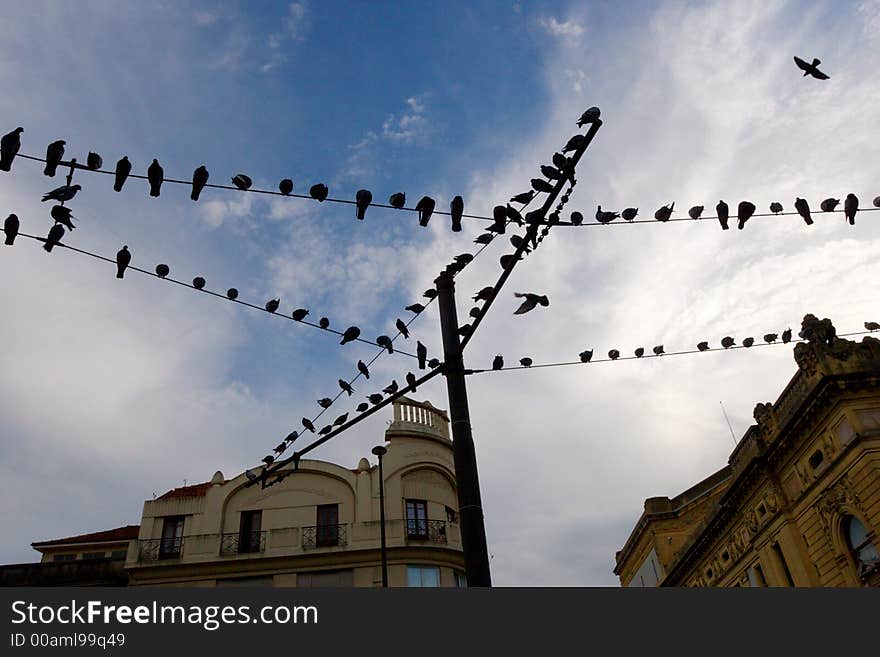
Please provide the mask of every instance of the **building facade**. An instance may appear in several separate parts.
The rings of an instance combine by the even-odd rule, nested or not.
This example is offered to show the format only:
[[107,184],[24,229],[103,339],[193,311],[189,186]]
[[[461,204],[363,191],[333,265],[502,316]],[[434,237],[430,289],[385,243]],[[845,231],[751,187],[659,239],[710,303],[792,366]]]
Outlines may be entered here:
[[728,465],[674,498],[661,497],[645,500],[644,511],[622,549],[616,555],[615,573],[623,586],[818,586],[835,587],[880,586],[880,345],[880,340],[866,336],[859,342],[838,338],[830,321],[806,315],[800,335],[807,341],[794,346],[797,371],[776,402],[757,404],[754,414],[756,424],[748,429],[729,458]]

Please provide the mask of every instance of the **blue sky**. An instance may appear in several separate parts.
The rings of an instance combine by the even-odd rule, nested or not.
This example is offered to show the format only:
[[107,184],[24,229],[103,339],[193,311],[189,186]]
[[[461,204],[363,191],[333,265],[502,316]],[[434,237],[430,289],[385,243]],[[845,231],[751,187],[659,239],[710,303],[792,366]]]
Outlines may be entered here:
[[[456,193],[480,214],[519,192],[574,131],[574,121],[587,106],[600,105],[606,123],[580,170],[570,209],[639,205],[643,216],[674,199],[678,208],[749,198],[759,205],[857,193],[865,206],[876,194],[876,142],[880,6],[875,2],[599,3],[334,3],[188,3],[34,2],[6,8],[13,31],[0,42],[0,132],[24,126],[22,153],[43,154],[47,143],[62,137],[78,159],[96,149],[110,167],[125,153],[140,173],[157,156],[168,177],[188,178],[203,163],[216,183],[246,172],[264,189],[289,176],[300,193],[320,181],[344,199],[366,186],[378,202],[405,190],[410,205],[427,193],[444,209]],[[1,562],[31,561],[29,542],[138,522],[142,501],[184,482],[207,481],[217,468],[230,477],[253,465],[295,425],[372,351],[366,344],[340,347],[331,336],[134,275],[119,283],[108,268],[61,251],[50,256],[28,242],[0,251],[3,314],[0,337],[8,346],[0,373],[0,478]],[[738,434],[750,424],[753,404],[775,398],[795,371],[790,351],[767,349],[698,357],[473,377],[469,386],[495,580],[504,585],[613,585],[612,563],[648,496],[676,494],[723,465],[732,445],[717,403],[722,398]],[[485,367],[499,351],[508,359],[569,360],[584,348],[689,347],[698,340],[780,331],[809,312],[832,318],[842,332],[878,315],[880,229],[867,212],[854,229],[824,218],[808,231],[795,221],[752,221],[745,231],[724,233],[711,224],[582,229],[553,236],[511,279],[508,290],[545,291],[552,303],[544,312],[513,318],[514,298],[504,299],[473,341],[468,361]],[[374,208],[358,223],[352,207],[208,190],[193,204],[186,188],[167,185],[156,200],[134,179],[117,195],[109,178],[82,173],[72,244],[110,255],[127,243],[138,266],[170,263],[174,276],[205,276],[211,289],[239,288],[242,298],[259,303],[280,295],[284,311],[304,305],[339,329],[357,323],[369,338],[389,331],[452,255],[470,250],[479,225],[453,235],[440,215],[424,230],[413,216]],[[39,195],[58,184],[32,163],[17,159],[11,174],[0,175],[0,200],[34,233],[49,229]],[[313,456],[353,466],[379,442],[388,415],[364,423]],[[458,281],[463,297],[497,278],[500,247],[493,245]],[[820,56],[832,78],[825,83],[801,78],[791,59]],[[436,309],[414,323],[415,333],[434,353],[440,348]],[[385,357],[376,363],[376,379],[402,379],[410,362]],[[445,387],[437,381],[415,395],[445,408]]]

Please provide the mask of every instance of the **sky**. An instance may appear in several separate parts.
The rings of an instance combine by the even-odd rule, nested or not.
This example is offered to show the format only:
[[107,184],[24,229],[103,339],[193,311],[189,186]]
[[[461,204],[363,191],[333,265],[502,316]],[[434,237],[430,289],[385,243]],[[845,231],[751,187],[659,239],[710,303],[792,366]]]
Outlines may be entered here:
[[[764,212],[770,203],[857,195],[865,207],[880,193],[876,172],[880,143],[871,136],[880,119],[880,2],[637,2],[546,2],[301,2],[4,3],[8,29],[0,43],[0,133],[24,126],[22,153],[42,156],[49,141],[66,139],[68,157],[100,152],[108,169],[124,154],[141,174],[156,156],[169,177],[186,179],[203,163],[216,183],[245,172],[262,189],[291,177],[299,194],[323,181],[333,197],[350,198],[366,187],[378,202],[405,190],[409,205],[429,194],[442,210],[459,193],[470,213],[483,214],[522,191],[573,133],[583,109],[600,106],[604,124],[578,168],[578,184],[565,211],[639,206],[642,219],[673,200],[677,209],[750,199]],[[176,486],[206,481],[219,469],[228,479],[253,466],[294,427],[377,350],[363,343],[340,346],[333,335],[132,273],[117,281],[113,266],[21,239],[12,248],[0,246],[0,520],[0,564],[36,561],[30,542],[138,523],[143,502]],[[615,586],[614,560],[650,496],[675,495],[725,465],[734,443],[718,402],[723,402],[737,439],[751,423],[755,403],[775,400],[796,370],[790,346],[474,375],[467,380],[494,585],[507,586]],[[667,352],[798,327],[805,313],[831,318],[841,334],[880,319],[880,217],[863,212],[851,228],[840,215],[820,215],[809,228],[797,217],[751,220],[744,230],[721,231],[716,221],[556,228],[536,253],[520,263],[465,353],[468,367],[485,368],[499,352],[509,365],[528,355],[537,363],[576,360],[578,353],[664,344]],[[304,306],[339,329],[358,324],[367,338],[390,332],[454,254],[473,252],[482,221],[453,234],[442,215],[422,229],[413,214],[371,207],[361,223],[350,206],[209,189],[193,204],[186,186],[164,185],[160,198],[149,198],[145,181],[131,180],[116,194],[110,177],[82,172],[75,179],[84,187],[73,202],[76,228],[64,242],[112,257],[125,243],[141,268],[164,262],[184,281],[201,274],[213,291],[237,287],[243,299],[260,305],[279,296],[283,312]],[[0,173],[0,213],[16,212],[26,233],[44,234],[52,222],[39,196],[64,181],[46,178],[37,163],[17,158],[10,173]],[[309,455],[353,468],[382,438],[391,410],[355,427]],[[504,248],[498,239],[457,278],[459,316],[466,316],[473,292],[496,281]],[[411,326],[413,337],[441,356],[436,303]],[[402,380],[413,361],[398,355],[381,357],[372,368],[374,381]],[[514,290],[548,294],[550,306],[516,317]],[[830,81],[803,78],[792,56],[821,59]],[[413,396],[447,408],[445,385],[438,377]],[[358,397],[330,409],[330,418],[352,409]],[[360,382],[358,396],[378,391]]]

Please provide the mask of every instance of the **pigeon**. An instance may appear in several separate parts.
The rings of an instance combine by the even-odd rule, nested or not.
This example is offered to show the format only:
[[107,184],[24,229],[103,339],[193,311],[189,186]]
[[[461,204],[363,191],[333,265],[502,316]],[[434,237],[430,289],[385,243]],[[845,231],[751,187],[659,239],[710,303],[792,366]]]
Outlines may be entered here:
[[286,442],[283,441],[276,446],[273,450],[276,454],[281,455],[286,449],[288,445]]
[[319,327],[325,330],[329,328],[330,322],[328,318],[326,317],[322,317],[319,321]]
[[728,230],[729,228],[728,224],[729,212],[729,208],[727,203],[722,200],[720,200],[716,207],[716,211],[719,222],[723,230]]
[[190,197],[192,201],[198,201],[199,197],[209,178],[209,172],[203,164],[194,170],[192,178],[192,189]]
[[360,329],[356,326],[351,326],[343,332],[342,341],[341,339],[340,345],[343,345],[349,342],[355,341],[359,337],[360,333]]
[[777,214],[781,213],[783,211],[783,207],[781,203],[777,202],[772,202],[769,208],[772,213]]
[[395,394],[398,390],[398,385],[395,379],[390,384],[384,388],[383,387],[383,392],[387,394],[391,395]]
[[406,339],[408,339],[409,335],[408,329],[406,325],[402,320],[398,318],[395,325],[398,330],[402,336]]
[[369,190],[361,189],[356,192],[356,218],[360,220],[364,220],[366,211],[372,201],[372,194]]
[[428,361],[428,366],[430,369],[434,369],[440,366],[441,362],[437,358],[433,358]]
[[423,196],[416,205],[415,208],[419,214],[419,226],[426,227],[433,212],[435,205],[435,200],[427,196]]
[[518,235],[512,235],[509,240],[512,246],[518,249],[522,246],[524,253],[528,254],[531,251],[526,240],[522,236]]
[[342,390],[347,393],[348,396],[352,396],[354,389],[349,383],[342,379],[339,379],[338,382],[339,385]]
[[87,165],[88,169],[93,170],[99,170],[103,165],[103,161],[102,157],[98,154],[94,152],[89,152],[87,156]]
[[864,323],[865,328],[869,331],[874,332],[880,330],[880,323],[874,322],[869,321]]
[[55,223],[50,229],[43,248],[48,252],[51,252],[54,246],[60,242],[65,233],[65,229],[61,224]]
[[855,216],[858,210],[859,199],[853,194],[849,193],[845,199],[844,208],[845,215],[851,226],[855,224]]
[[0,138],[0,170],[10,172],[12,163],[19,150],[21,145],[20,136],[24,130],[21,126]]
[[618,350],[614,349],[613,349],[608,352],[608,356],[611,360],[615,360],[620,357],[619,356],[620,354]]
[[55,176],[56,170],[63,157],[66,143],[64,140],[58,140],[48,145],[46,153],[46,164],[44,170],[44,175],[51,177]]
[[586,124],[592,124],[599,119],[600,113],[600,109],[594,106],[589,108],[582,114],[577,123],[578,127],[581,127]]
[[292,314],[292,318],[296,321],[302,321],[310,312],[306,309],[301,308],[293,311]]
[[519,307],[513,314],[517,315],[526,313],[536,308],[539,304],[545,307],[549,306],[549,298],[545,295],[539,295],[531,293],[521,293],[515,292],[514,297],[525,299]]
[[840,203],[840,199],[830,198],[825,198],[820,204],[820,209],[824,212],[833,212],[838,204]]
[[357,364],[357,368],[360,373],[367,379],[371,378],[370,377],[368,366],[360,359]]
[[474,243],[484,245],[488,245],[494,238],[494,233],[488,232],[480,235],[475,239],[473,241]]
[[595,217],[598,222],[603,224],[607,224],[613,221],[621,215],[618,213],[607,211],[603,211],[600,204],[597,208]]
[[238,290],[235,288],[229,288],[226,294],[228,299],[232,300],[236,300],[239,294]]
[[792,332],[790,328],[789,328],[782,332],[782,339],[783,343],[789,343],[791,339],[792,335]]
[[460,265],[465,266],[473,260],[474,256],[469,253],[463,253],[453,257],[454,261]]
[[479,316],[481,312],[481,308],[476,306],[470,309],[469,313],[468,313],[470,317],[475,318]]
[[333,402],[332,398],[327,397],[317,400],[318,405],[325,409],[330,407],[333,403]]
[[55,221],[64,225],[69,230],[73,230],[74,226],[71,221],[72,217],[72,210],[69,208],[61,205],[57,205],[52,207],[50,214]]
[[262,459],[262,463],[263,461],[267,466],[272,464],[274,461],[274,457],[270,455],[268,455]]
[[494,370],[501,370],[504,366],[504,362],[503,357],[500,353],[493,359],[492,368]]
[[880,196],[878,196],[874,198],[872,202],[873,206],[876,207],[880,208]]
[[334,420],[332,424],[337,427],[340,426],[346,422],[348,418],[348,413],[344,413],[344,414],[338,417]]
[[321,183],[317,183],[310,188],[309,193],[312,198],[319,201],[319,202],[323,202],[327,197],[329,193],[329,188],[325,184]]
[[722,339],[721,344],[723,348],[727,349],[734,345],[736,341],[731,337],[727,336]]
[[278,309],[280,305],[280,299],[271,299],[265,303],[265,310],[271,313],[275,313]]
[[158,264],[155,269],[156,275],[161,278],[164,278],[169,275],[170,269],[168,265],[164,264]]
[[131,255],[126,244],[119,250],[116,255],[117,272],[116,277],[119,279],[123,279],[125,270],[128,266],[131,260]]
[[474,302],[481,301],[488,301],[492,299],[494,295],[494,287],[488,286],[483,288],[472,298]]
[[704,206],[694,206],[689,209],[688,212],[689,217],[694,220],[699,220],[701,217],[704,210]]
[[383,396],[379,393],[375,393],[370,395],[366,398],[373,404],[378,404],[383,400]]
[[553,154],[552,160],[553,164],[561,171],[566,171],[569,167],[570,163],[568,158],[567,158],[562,154],[557,152]]
[[327,435],[331,433],[333,429],[332,425],[327,425],[321,429],[318,433],[318,435]]
[[754,338],[752,337],[748,337],[744,339],[743,338],[742,345],[747,348],[751,347],[754,343]]
[[629,207],[625,209],[621,212],[621,216],[625,221],[629,222],[633,221],[638,214],[638,208]]
[[518,194],[510,198],[510,202],[522,204],[524,205],[530,203],[534,197],[536,193],[531,190],[530,191]]
[[810,64],[796,56],[794,56],[794,60],[799,69],[803,70],[804,72],[803,76],[805,77],[809,75],[820,80],[825,80],[830,79],[828,75],[818,69],[818,65],[822,63],[818,58],[814,58]]
[[426,365],[427,351],[427,347],[417,340],[417,354],[419,369],[425,370]]
[[114,191],[121,192],[124,185],[131,171],[132,166],[127,156],[123,156],[116,164],[115,172]]
[[462,229],[461,222],[464,210],[464,203],[463,199],[460,195],[456,195],[450,203],[451,225],[451,230],[454,232],[460,232]]
[[501,234],[505,233],[507,220],[506,206],[496,205],[493,209],[493,214],[494,224],[487,230]]
[[644,347],[640,347],[635,349],[634,353],[637,358],[641,358],[644,354]]
[[525,358],[520,359],[520,365],[526,368],[532,367],[531,366],[533,362],[532,358],[527,357],[523,357]]
[[304,428],[309,431],[313,433],[315,433],[315,428],[312,422],[306,418],[304,416],[301,421]]
[[437,297],[438,293],[436,289],[432,288],[427,290],[423,293],[424,298],[433,299]]
[[387,350],[389,354],[393,354],[393,342],[387,335],[381,335],[376,338],[376,343]]
[[562,150],[563,154],[564,153],[575,151],[583,147],[586,143],[586,137],[582,135],[573,135]]
[[584,219],[583,214],[577,211],[571,212],[570,219],[572,225],[579,226],[583,224]]
[[406,201],[406,196],[404,192],[399,192],[392,194],[389,198],[389,203],[392,207],[396,209],[400,209],[404,208]]
[[659,356],[665,353],[663,345],[658,345],[653,347],[652,351],[653,351],[654,355]]
[[805,199],[801,198],[796,198],[795,204],[795,208],[800,216],[802,217],[807,225],[812,225],[813,221],[811,217],[809,205]]
[[778,334],[772,333],[768,333],[763,336],[764,341],[767,343],[774,343],[778,338]]
[[289,195],[293,192],[294,186],[292,179],[282,179],[279,183],[278,187],[281,194],[285,195]]
[[669,221],[674,208],[674,202],[668,206],[663,206],[655,211],[654,218],[658,221],[664,222]]
[[13,245],[21,224],[16,214],[10,214],[4,222],[5,240],[5,245]]
[[299,436],[299,435],[298,431],[294,430],[286,436],[284,440],[288,443],[291,443],[296,440]]
[[518,210],[514,208],[508,203],[505,207],[506,216],[511,222],[515,223],[519,226],[523,226],[525,221],[522,215]]
[[540,169],[542,174],[546,177],[550,179],[557,180],[562,178],[562,172],[556,168],[552,166],[546,165],[541,165]]
[[697,348],[700,352],[705,351],[709,349],[709,347],[708,342],[704,341],[699,343],[698,342]]
[[246,470],[245,474],[248,480],[252,482],[255,482],[259,480],[259,477],[251,472],[250,470]]
[[192,282],[192,285],[195,289],[200,290],[204,288],[206,281],[203,277],[195,277]]
[[748,201],[741,201],[738,205],[737,215],[738,221],[738,229],[743,229],[745,223],[749,220],[756,210],[756,206],[752,203]]
[[238,174],[231,179],[234,186],[240,190],[245,191],[249,189],[252,185],[252,179],[248,176],[244,174]]
[[160,196],[160,189],[164,179],[164,173],[163,168],[159,165],[158,160],[154,158],[147,171],[149,184],[150,184],[150,196],[155,197]]
[[552,184],[543,179],[539,178],[535,178],[530,180],[533,190],[534,188],[537,192],[546,193],[551,193],[555,187]]
[[414,392],[416,388],[417,379],[413,373],[409,372],[405,375],[405,379],[408,387]]
[[366,403],[361,403],[356,407],[356,411],[360,413],[366,411],[369,407],[370,406]]
[[83,188],[78,184],[70,186],[66,185],[57,188],[43,195],[42,200],[44,202],[48,200],[54,200],[62,203],[73,199],[75,195]]

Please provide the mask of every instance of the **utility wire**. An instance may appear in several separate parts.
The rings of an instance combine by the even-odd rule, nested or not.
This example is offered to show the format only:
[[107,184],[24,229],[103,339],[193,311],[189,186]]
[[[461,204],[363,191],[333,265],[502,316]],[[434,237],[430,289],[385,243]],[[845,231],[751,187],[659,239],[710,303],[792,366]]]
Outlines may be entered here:
[[[674,217],[665,222],[654,219],[637,219],[630,221],[616,220],[606,224],[603,224],[596,221],[585,222],[581,224],[573,224],[570,222],[560,222],[553,225],[560,226],[577,227],[600,226],[620,226],[630,224],[658,224],[687,221],[694,222],[717,220],[718,216],[702,216],[698,219],[693,219],[687,215],[682,217]],[[792,216],[800,216],[798,212],[788,212],[784,211],[779,213],[756,213],[752,215],[749,220],[756,218]],[[844,214],[845,210],[836,210],[830,211],[816,210],[810,209],[810,215],[829,214]],[[880,207],[864,207],[858,209],[858,212],[880,211]],[[737,221],[736,211],[733,211],[729,216],[728,220],[732,223]]]

